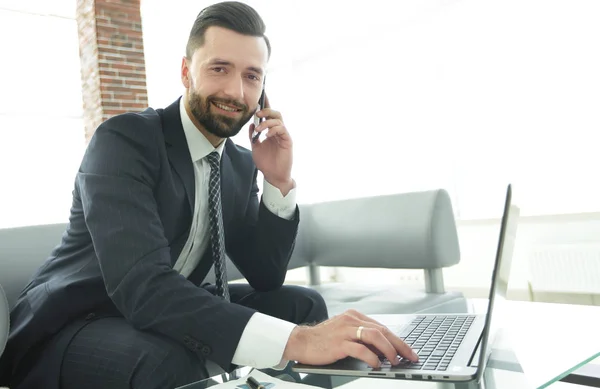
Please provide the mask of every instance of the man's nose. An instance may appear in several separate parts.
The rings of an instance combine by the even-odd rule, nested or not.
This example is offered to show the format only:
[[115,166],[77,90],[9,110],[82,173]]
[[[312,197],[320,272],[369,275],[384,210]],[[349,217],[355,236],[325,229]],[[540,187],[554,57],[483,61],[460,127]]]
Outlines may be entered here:
[[235,100],[239,102],[243,102],[244,93],[243,86],[243,81],[241,77],[236,75],[229,78],[225,86],[225,90],[223,92],[230,98]]

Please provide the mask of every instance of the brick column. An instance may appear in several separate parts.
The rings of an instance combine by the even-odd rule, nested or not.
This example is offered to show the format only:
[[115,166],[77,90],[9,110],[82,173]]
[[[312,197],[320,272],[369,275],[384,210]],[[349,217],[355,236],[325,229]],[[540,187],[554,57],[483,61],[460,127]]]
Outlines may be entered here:
[[77,0],[77,15],[81,68],[85,135],[88,142],[99,124],[110,117],[124,112],[141,111],[148,105],[140,7],[140,0]]

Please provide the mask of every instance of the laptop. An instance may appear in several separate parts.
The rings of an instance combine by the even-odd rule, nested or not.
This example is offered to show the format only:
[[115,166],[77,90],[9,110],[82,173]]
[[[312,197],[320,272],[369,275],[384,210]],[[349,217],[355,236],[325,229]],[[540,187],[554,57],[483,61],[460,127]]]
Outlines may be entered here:
[[318,366],[295,363],[293,370],[300,373],[321,374],[345,376],[374,377],[411,380],[423,380],[457,382],[480,380],[491,352],[491,347],[499,325],[498,320],[504,318],[502,312],[506,296],[519,213],[519,208],[511,204],[512,187],[508,184],[496,255],[491,281],[486,314],[393,314],[371,315],[378,321],[397,333],[419,356],[419,362],[413,363],[400,357],[401,364],[393,367],[385,357],[381,357],[382,365],[378,368],[372,368],[363,361],[349,357],[328,365]]

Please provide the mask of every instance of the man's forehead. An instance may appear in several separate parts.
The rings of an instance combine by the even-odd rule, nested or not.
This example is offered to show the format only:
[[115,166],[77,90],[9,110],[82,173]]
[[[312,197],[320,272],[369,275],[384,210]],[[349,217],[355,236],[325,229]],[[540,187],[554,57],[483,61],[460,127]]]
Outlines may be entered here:
[[260,37],[241,34],[232,30],[217,26],[211,26],[205,32],[205,37],[203,46],[198,49],[204,49],[205,56],[214,57],[245,58],[254,61],[258,61],[266,63],[268,60],[268,48],[264,37]]

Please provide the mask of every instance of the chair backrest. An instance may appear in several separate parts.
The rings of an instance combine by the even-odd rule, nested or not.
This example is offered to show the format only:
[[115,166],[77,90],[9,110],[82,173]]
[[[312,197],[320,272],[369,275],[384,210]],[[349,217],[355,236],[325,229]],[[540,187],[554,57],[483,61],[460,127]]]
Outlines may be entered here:
[[[325,266],[423,269],[438,269],[459,263],[460,255],[456,226],[450,197],[444,189],[336,201],[300,206],[300,225],[293,254],[288,267],[292,269],[312,264]],[[9,305],[13,304],[30,277],[59,242],[67,224],[53,224],[6,229],[0,229],[0,284],[4,287]],[[227,264],[229,280],[237,280],[243,277],[229,259]],[[214,282],[214,272],[209,271],[206,282]]]
[[301,219],[302,231],[308,236],[303,236],[304,247],[302,253],[303,261],[322,266],[421,269],[438,269],[459,263],[460,253],[456,224],[449,194],[443,189],[378,196],[314,204],[310,207],[310,211],[303,214]]
[[0,229],[0,284],[4,289],[9,304],[11,308],[20,293],[37,269],[51,253],[52,249],[60,243],[61,237],[66,228],[66,224],[43,225]]
[[[293,269],[310,265],[352,267],[395,268],[433,270],[454,265],[460,262],[460,252],[456,224],[450,197],[445,189],[415,192],[300,205],[300,222],[294,250],[287,269]],[[238,280],[244,278],[228,258],[227,263],[227,272],[229,280]],[[206,281],[214,284],[214,273],[211,269],[207,274]]]
[[10,312],[8,302],[5,295],[4,290],[0,284],[0,357],[4,350],[8,337],[9,332]]

